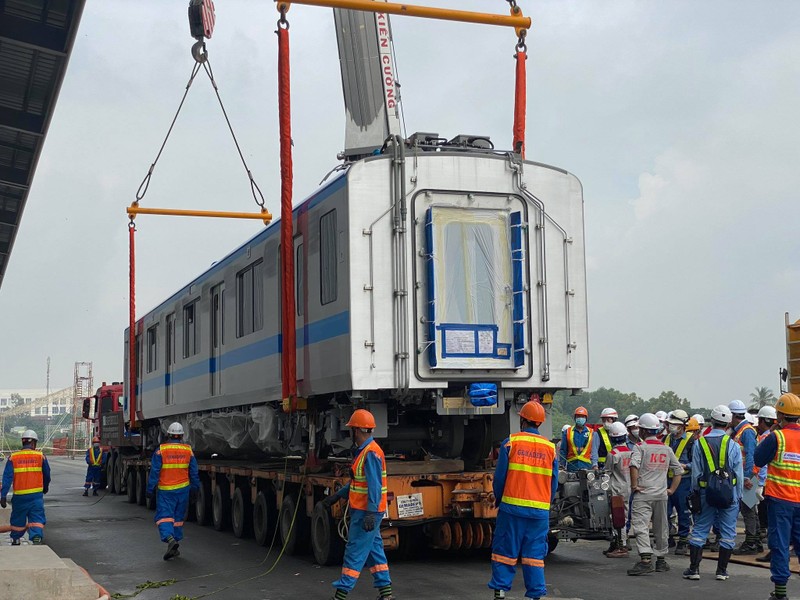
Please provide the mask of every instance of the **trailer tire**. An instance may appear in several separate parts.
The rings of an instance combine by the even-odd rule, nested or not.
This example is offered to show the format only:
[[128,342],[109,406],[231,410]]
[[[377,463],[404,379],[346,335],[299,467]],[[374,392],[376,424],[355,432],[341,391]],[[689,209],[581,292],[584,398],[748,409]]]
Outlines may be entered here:
[[[278,522],[281,538],[286,554],[291,555],[300,554],[308,550],[308,542],[310,525],[309,520],[301,508],[297,506],[298,500],[296,494],[286,494],[281,505]],[[293,518],[295,524],[292,526]]]
[[124,465],[119,454],[117,454],[114,462],[113,477],[113,481],[116,494],[123,494],[123,473]]
[[330,511],[319,501],[315,507],[311,519],[311,541],[312,549],[315,559],[319,565],[326,566],[341,564],[344,554],[345,544],[338,532],[337,521],[331,516]]
[[146,494],[146,490],[147,482],[144,470],[140,468],[136,468],[136,500],[138,505],[142,506],[146,506],[147,502]]
[[118,459],[116,454],[110,454],[108,460],[106,464],[105,473],[107,483],[107,487],[108,493],[112,494],[116,493],[115,481],[113,475],[116,462]]
[[554,552],[559,542],[557,535],[552,532],[548,532],[548,536],[547,540],[548,544],[548,555]]
[[234,492],[231,509],[231,519],[232,529],[235,537],[240,538],[250,537],[252,534],[252,519],[253,513],[249,498],[240,487],[237,487]]
[[212,518],[214,530],[221,531],[227,528],[230,524],[231,501],[229,495],[225,493],[226,489],[223,489],[223,486],[217,485],[214,489],[212,496]]
[[137,501],[136,489],[137,490],[136,472],[134,468],[128,468],[126,488],[127,492],[127,501],[130,503],[135,504]]
[[270,538],[270,533],[275,531],[274,530],[276,520],[275,500],[274,496],[264,491],[259,491],[253,506],[253,525],[254,535],[257,543],[262,546],[266,546],[269,542]]
[[195,510],[196,522],[200,525],[208,525],[212,523],[211,514],[211,498],[210,483],[206,476],[201,476],[201,482],[194,508]]

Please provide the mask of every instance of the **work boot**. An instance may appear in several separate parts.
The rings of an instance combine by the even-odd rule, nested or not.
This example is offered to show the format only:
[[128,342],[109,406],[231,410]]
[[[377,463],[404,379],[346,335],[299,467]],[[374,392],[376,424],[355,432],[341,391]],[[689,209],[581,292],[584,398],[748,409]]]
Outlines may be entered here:
[[755,555],[763,553],[763,546],[759,551],[758,545],[751,541],[744,541],[740,546],[732,551],[734,555]]
[[163,560],[169,560],[174,557],[179,555],[178,547],[179,549],[179,544],[172,536],[168,540],[168,548],[166,552],[163,556]]
[[493,595],[494,600],[505,600],[505,591],[503,590],[494,590],[494,597]]
[[92,495],[96,497],[97,496],[99,495],[97,491],[98,490],[93,490],[93,494]]
[[383,587],[378,588],[379,594],[376,600],[396,600],[393,594],[391,585],[381,586]]
[[765,556],[760,556],[755,559],[758,562],[766,563],[770,563],[771,561],[771,550],[764,555]]
[[82,496],[87,497],[88,497],[88,489],[85,489],[82,495]]
[[690,556],[690,566],[684,571],[682,575],[684,579],[693,580],[699,580],[700,578],[699,566],[702,559],[703,548],[691,545],[689,546]]
[[21,544],[20,540],[18,539],[12,539],[11,544],[13,546],[20,546]]
[[618,548],[617,540],[613,539],[610,543],[609,547],[608,549],[603,551],[603,554],[607,556]]
[[31,543],[34,545],[42,545],[44,539],[40,536],[33,536],[35,537],[31,538]]
[[666,572],[670,570],[669,564],[666,561],[664,557],[658,557],[656,561],[655,568],[655,572]]
[[639,560],[632,568],[627,570],[627,574],[630,576],[636,576],[651,573],[655,570],[652,560]]
[[623,547],[614,550],[605,554],[607,558],[626,558],[629,556],[629,552]]
[[669,548],[673,548],[676,547],[676,542],[673,536],[670,535],[668,539],[668,546]]
[[684,541],[679,541],[675,548],[674,554],[681,556],[688,556],[689,554],[688,542]]
[[721,581],[726,581],[729,577],[727,570],[728,563],[730,559],[732,553],[732,549],[721,548],[719,555],[716,572],[716,580]]

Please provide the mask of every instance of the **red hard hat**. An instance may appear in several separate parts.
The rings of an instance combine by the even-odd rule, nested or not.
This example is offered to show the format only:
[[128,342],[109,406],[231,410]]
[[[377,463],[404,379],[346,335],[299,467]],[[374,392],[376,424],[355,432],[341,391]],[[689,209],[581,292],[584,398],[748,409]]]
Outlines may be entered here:
[[526,403],[519,412],[519,416],[529,422],[540,423],[544,422],[545,418],[545,410],[540,402],[531,400]]
[[357,409],[352,414],[346,425],[347,427],[369,429],[373,429],[377,426],[373,415],[368,411],[364,409]]
[[100,443],[100,441],[101,441],[99,437],[95,436],[92,440],[92,443]]
[[575,409],[574,415],[575,417],[580,416],[582,416],[588,418],[588,412],[586,408],[582,406],[580,406]]

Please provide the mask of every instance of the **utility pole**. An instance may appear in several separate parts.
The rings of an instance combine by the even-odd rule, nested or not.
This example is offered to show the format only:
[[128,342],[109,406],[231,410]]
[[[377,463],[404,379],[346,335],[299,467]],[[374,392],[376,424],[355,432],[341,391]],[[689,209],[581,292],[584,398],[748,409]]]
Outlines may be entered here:
[[47,391],[46,395],[49,396],[50,394],[50,358],[48,355],[47,360],[47,378],[46,376],[47,384],[46,382]]

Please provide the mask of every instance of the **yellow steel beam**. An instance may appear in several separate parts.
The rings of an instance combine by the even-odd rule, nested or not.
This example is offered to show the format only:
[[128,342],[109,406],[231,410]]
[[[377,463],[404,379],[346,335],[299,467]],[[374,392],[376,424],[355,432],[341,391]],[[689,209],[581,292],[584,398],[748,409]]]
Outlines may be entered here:
[[419,6],[400,3],[382,2],[376,2],[372,0],[291,0],[291,2],[285,2],[278,0],[278,7],[296,4],[345,9],[355,10],[368,12],[393,14],[443,20],[483,24],[514,27],[518,30],[531,28],[531,18],[523,16],[520,9],[513,10],[510,16],[496,14]]
[[143,208],[135,204],[130,206],[126,209],[129,216],[134,219],[139,214],[146,215],[177,216],[245,219],[260,220],[267,224],[271,223],[272,215],[268,210],[264,209],[259,213],[234,212],[224,211],[209,211],[178,209],[156,208]]

